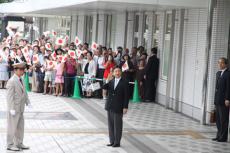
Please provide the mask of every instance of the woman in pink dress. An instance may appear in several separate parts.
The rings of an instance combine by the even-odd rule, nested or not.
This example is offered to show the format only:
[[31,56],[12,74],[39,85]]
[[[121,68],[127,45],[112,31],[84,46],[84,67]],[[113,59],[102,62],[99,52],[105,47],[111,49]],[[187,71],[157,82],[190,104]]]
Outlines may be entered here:
[[59,95],[60,96],[62,95],[63,89],[64,78],[63,73],[64,67],[64,63],[62,63],[58,58],[56,68],[56,75],[55,79],[56,87],[56,92],[55,96]]

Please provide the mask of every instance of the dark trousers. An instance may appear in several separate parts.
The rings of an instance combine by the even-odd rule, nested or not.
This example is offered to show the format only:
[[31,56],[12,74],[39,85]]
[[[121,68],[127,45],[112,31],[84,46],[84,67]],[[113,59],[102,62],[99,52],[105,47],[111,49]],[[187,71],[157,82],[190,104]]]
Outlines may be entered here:
[[121,139],[122,135],[123,119],[123,114],[121,113],[115,113],[110,110],[108,112],[107,110],[108,118],[108,123],[109,135],[110,143],[113,144],[120,144]]
[[155,102],[156,92],[157,80],[155,79],[147,78],[145,82],[146,82],[145,87],[145,94],[144,99],[147,100],[154,102]]
[[217,130],[217,134],[216,139],[217,137],[219,141],[220,140],[227,141],[228,137],[228,132],[229,116],[229,107],[227,107],[224,105],[216,105],[216,122]]
[[[96,77],[100,79],[103,79],[104,73],[104,69],[97,69],[97,73]],[[93,93],[95,93],[95,97],[98,98],[102,98],[102,89],[98,89],[100,90],[97,90]],[[103,85],[103,81],[99,81],[101,88]]]
[[37,73],[37,74],[38,88],[37,86],[38,90],[38,93],[40,93],[44,92],[44,81],[45,73],[43,73],[40,71],[35,73]]
[[74,91],[74,83],[76,75],[77,74],[70,74],[66,73],[65,78],[65,85],[64,83],[65,87],[65,96],[72,96]]

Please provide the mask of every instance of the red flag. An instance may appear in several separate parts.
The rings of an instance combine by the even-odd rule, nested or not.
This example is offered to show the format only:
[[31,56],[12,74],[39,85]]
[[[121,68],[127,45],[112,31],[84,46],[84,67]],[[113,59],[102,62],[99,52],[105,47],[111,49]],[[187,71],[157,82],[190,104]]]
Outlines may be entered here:
[[65,42],[64,39],[60,38],[59,37],[56,41],[56,45],[59,45],[64,46]]
[[31,60],[29,55],[28,55],[26,56],[25,57],[26,61],[28,65],[31,65]]
[[38,63],[39,61],[38,54],[33,55],[33,59],[32,57],[33,63]]
[[76,50],[77,57],[80,57],[82,53],[83,52],[79,49]]
[[54,66],[54,65],[53,61],[48,60],[47,62],[48,64],[48,68],[53,68]]
[[80,45],[82,42],[76,35],[75,40],[75,42],[76,46]]
[[93,42],[91,46],[92,51],[93,50],[96,50],[98,46],[99,45],[95,42]]
[[128,62],[126,61],[122,66],[122,72],[123,72],[129,69]]
[[55,37],[57,36],[57,32],[53,30],[52,31],[52,36]]
[[52,50],[50,42],[49,44],[48,42],[45,46],[46,49],[48,50]]
[[28,48],[28,47],[24,47],[22,50],[22,52],[25,58],[29,53]]
[[51,55],[54,61],[55,60],[56,60],[57,57],[56,52],[53,52]]
[[76,54],[74,50],[69,50],[68,53],[69,54],[71,58],[76,59]]
[[69,36],[67,34],[65,37],[65,43],[68,43],[69,39]]
[[58,55],[57,58],[61,63],[63,59],[63,56],[62,55]]

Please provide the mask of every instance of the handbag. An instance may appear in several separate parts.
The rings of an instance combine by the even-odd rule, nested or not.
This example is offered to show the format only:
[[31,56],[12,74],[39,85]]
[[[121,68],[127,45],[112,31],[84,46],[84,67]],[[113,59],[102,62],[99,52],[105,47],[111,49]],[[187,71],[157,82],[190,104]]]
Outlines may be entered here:
[[98,82],[93,83],[91,85],[92,91],[95,91],[101,89],[100,83]]

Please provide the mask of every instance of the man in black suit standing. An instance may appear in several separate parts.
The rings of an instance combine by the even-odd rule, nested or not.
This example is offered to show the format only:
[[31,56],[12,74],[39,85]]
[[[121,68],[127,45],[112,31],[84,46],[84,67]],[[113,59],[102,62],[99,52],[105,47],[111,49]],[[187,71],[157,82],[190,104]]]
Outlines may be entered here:
[[151,51],[152,55],[149,59],[145,68],[145,72],[144,79],[145,77],[147,84],[146,82],[145,89],[145,94],[144,101],[147,102],[155,102],[156,92],[157,82],[159,74],[159,59],[157,57],[157,48],[152,48]]
[[219,69],[220,69],[216,74],[216,80],[215,95],[214,102],[216,109],[216,119],[217,133],[216,138],[212,139],[215,141],[222,142],[226,142],[228,138],[228,131],[229,117],[230,91],[230,73],[227,67],[228,63],[227,59],[225,58],[220,58],[218,62]]
[[104,89],[108,91],[108,98],[105,105],[105,109],[107,110],[108,118],[108,124],[109,134],[110,144],[106,145],[109,146],[116,147],[120,147],[120,141],[122,136],[123,114],[126,114],[128,109],[129,98],[128,87],[128,82],[123,78],[121,78],[121,70],[119,67],[115,67],[113,71],[114,78],[103,86],[103,90]]

